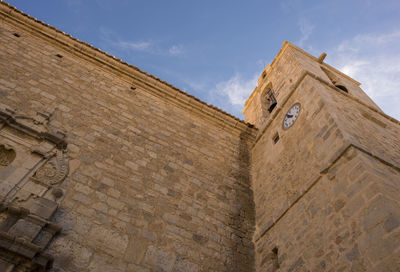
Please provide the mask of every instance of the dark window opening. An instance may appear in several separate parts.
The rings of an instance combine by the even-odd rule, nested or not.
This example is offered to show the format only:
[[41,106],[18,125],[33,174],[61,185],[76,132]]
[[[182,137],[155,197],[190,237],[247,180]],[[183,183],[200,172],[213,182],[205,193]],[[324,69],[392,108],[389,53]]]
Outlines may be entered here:
[[130,90],[131,89],[132,90],[136,90],[136,87],[131,86]]
[[346,88],[342,82],[342,81],[336,74],[329,70],[321,66],[322,71],[325,73],[330,80],[333,85],[338,88],[347,93],[348,93],[348,89]]
[[57,54],[55,55],[59,58],[63,58],[63,56],[59,54]]
[[275,144],[279,141],[280,137],[279,139],[279,135],[277,132],[273,138],[273,143]]
[[271,271],[277,271],[280,267],[278,257],[278,248],[276,247],[275,246],[272,250],[271,258],[273,266],[273,270]]
[[275,96],[274,92],[272,88],[272,84],[270,82],[266,88],[265,88],[260,96],[260,100],[262,113],[264,118],[267,118],[277,106],[277,100]]
[[270,90],[267,95],[267,100],[269,103],[269,105],[268,110],[270,114],[276,106],[277,104],[277,103],[276,99],[272,90]]
[[19,38],[21,36],[17,33],[13,33],[14,36]]
[[266,76],[266,73],[264,72],[262,75],[263,80]]
[[340,89],[347,93],[348,93],[348,91],[346,87],[342,85],[336,84],[335,86]]

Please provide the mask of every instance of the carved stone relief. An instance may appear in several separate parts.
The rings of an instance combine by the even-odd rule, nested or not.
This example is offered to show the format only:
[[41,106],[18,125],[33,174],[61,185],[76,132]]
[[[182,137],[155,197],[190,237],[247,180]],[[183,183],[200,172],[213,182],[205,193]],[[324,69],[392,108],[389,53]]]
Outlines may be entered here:
[[0,122],[13,128],[21,132],[41,140],[45,140],[54,144],[55,144],[58,149],[65,149],[67,145],[66,140],[66,135],[65,131],[55,127],[51,123],[55,115],[55,110],[42,112],[39,112],[33,117],[22,113],[5,105],[0,103]]
[[[7,171],[3,172],[0,181],[8,193],[0,198],[0,271],[45,271],[52,266],[53,257],[47,254],[46,250],[57,234],[61,231],[61,227],[51,222],[52,217],[56,211],[64,193],[62,187],[62,182],[68,177],[69,167],[66,151],[66,133],[50,124],[54,116],[54,112],[39,113],[32,117],[18,112],[0,103],[0,124],[4,124],[0,129],[0,169],[9,166]],[[6,144],[11,143],[13,147]]]
[[65,179],[68,174],[68,163],[64,156],[64,151],[58,149],[47,161],[47,162],[38,169],[37,169],[32,178],[32,180],[41,184],[49,186],[55,185],[61,183]]

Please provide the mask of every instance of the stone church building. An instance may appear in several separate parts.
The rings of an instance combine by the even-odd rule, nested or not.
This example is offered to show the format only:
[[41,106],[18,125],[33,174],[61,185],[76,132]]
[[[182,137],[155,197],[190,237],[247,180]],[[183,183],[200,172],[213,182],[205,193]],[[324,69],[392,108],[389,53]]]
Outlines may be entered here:
[[274,60],[260,75],[257,86],[245,104],[243,121],[176,88],[169,84],[21,12],[0,1],[0,271],[46,271],[61,272],[84,271],[264,271],[400,271],[400,122],[384,113],[362,90],[359,83],[324,62],[325,54],[315,57],[286,41]]

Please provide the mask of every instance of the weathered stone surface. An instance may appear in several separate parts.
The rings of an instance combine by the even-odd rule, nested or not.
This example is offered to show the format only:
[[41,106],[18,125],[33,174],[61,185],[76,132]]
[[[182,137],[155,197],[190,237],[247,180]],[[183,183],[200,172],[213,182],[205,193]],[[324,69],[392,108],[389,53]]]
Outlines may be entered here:
[[175,263],[173,270],[173,271],[186,272],[195,272],[199,271],[199,266],[196,264],[190,262],[179,256],[178,256]]
[[346,254],[346,258],[351,262],[358,258],[360,254],[358,249],[358,245],[357,244]]
[[154,246],[149,246],[146,254],[144,262],[152,268],[152,270],[159,271],[172,271],[172,269],[176,259],[176,257],[173,253],[153,247]]
[[125,253],[125,260],[130,263],[140,264],[144,257],[148,247],[150,243],[150,241],[146,239],[144,239],[140,237],[135,236],[131,236],[129,242],[128,247]]
[[400,219],[394,215],[390,215],[384,222],[384,227],[387,232],[391,232],[392,231],[398,227],[400,226]]
[[22,237],[29,241],[32,241],[36,236],[42,228],[42,226],[36,223],[23,219],[19,219],[16,223],[16,224],[12,226],[8,233],[11,235],[18,237]]
[[[400,155],[399,122],[385,116],[360,88],[358,83],[330,67],[320,63],[297,48],[290,45],[284,45],[276,60],[265,71],[265,77],[261,76],[256,89],[246,103],[245,114],[247,121],[254,123],[260,128],[256,143],[252,150],[251,172],[256,214],[256,226],[254,238],[256,257],[255,265],[256,271],[275,271],[273,264],[266,258],[274,247],[279,246],[279,271],[380,271],[373,267],[378,262],[383,264],[385,254],[388,259],[394,259],[399,246],[395,247],[393,240],[400,244],[396,235],[400,218],[400,208],[398,200],[400,175],[399,170]],[[270,113],[262,110],[263,93],[270,88],[275,92],[277,103],[276,109]],[[301,105],[297,119],[289,129],[283,129],[283,121],[291,107],[297,103]],[[336,79],[345,83],[348,93],[331,86],[332,74]],[[278,134],[279,142],[273,142]]]
[[[158,86],[159,82],[133,69],[125,76],[125,72],[107,68],[101,63],[85,57],[78,51],[64,51],[55,40],[48,40],[42,35],[32,35],[11,20],[1,20],[0,58],[9,60],[7,65],[1,61],[0,86],[7,94],[1,102],[11,107],[33,112],[56,108],[51,121],[66,130],[68,144],[65,155],[69,160],[69,175],[59,188],[63,193],[59,199],[54,199],[54,194],[45,195],[47,200],[56,202],[59,206],[56,212],[37,209],[37,214],[49,218],[64,228],[49,250],[55,257],[54,266],[65,271],[85,271],[99,267],[99,261],[92,260],[96,254],[106,254],[122,264],[121,269],[150,270],[157,266],[157,260],[165,262],[162,256],[182,256],[178,261],[173,260],[162,265],[169,269],[208,270],[228,270],[247,271],[249,266],[227,261],[235,257],[246,256],[244,262],[251,266],[254,253],[252,243],[243,241],[251,241],[252,233],[253,207],[248,168],[250,163],[248,149],[256,130],[235,119],[208,107],[202,109],[190,103],[197,101],[181,93],[177,98],[169,97],[179,93],[166,85]],[[18,164],[27,166],[26,160],[19,159],[20,150],[16,150],[16,159],[0,173],[8,181],[0,184],[0,188],[6,195],[26,174],[27,170]],[[23,186],[28,190],[21,190],[20,199],[29,199],[31,192],[46,194],[47,188],[37,183]],[[41,144],[25,138],[27,147]],[[4,133],[12,134],[7,126],[0,133],[0,143]],[[232,234],[240,231],[240,239],[231,240]],[[159,97],[159,90],[165,93],[169,98]],[[13,32],[20,32],[21,40],[14,36]],[[45,172],[51,174],[52,167],[46,167]],[[84,250],[82,257],[78,256],[80,247]],[[142,85],[144,75],[149,85]],[[11,54],[16,48],[21,51],[17,54]],[[9,75],[18,74],[18,80]],[[156,256],[151,262],[147,256]],[[179,248],[173,245],[179,241]],[[209,260],[205,264],[199,260]],[[38,156],[36,163],[42,158]]]
[[127,271],[126,269],[127,265],[124,263],[119,262],[108,256],[105,255],[95,254],[91,260],[91,261],[87,270],[89,271],[110,272],[114,272]]
[[87,234],[88,244],[101,249],[105,249],[110,251],[114,254],[121,256],[125,251],[127,247],[128,243],[128,239],[127,235],[122,235],[115,230],[111,229],[105,228],[101,226],[93,225]]
[[[7,153],[0,168],[0,198],[19,207],[24,207],[31,213],[29,221],[21,215],[11,220],[0,217],[1,230],[16,235],[21,243],[27,239],[44,246],[55,232],[49,219],[64,228],[46,248],[54,258],[54,271],[340,271],[397,271],[400,247],[399,226],[400,218],[399,197],[400,124],[384,115],[352,79],[287,42],[275,60],[263,73],[254,92],[246,103],[245,116],[257,129],[202,103],[162,82],[29,18],[1,3],[0,8],[0,91],[1,101],[0,146],[15,153]],[[288,130],[282,126],[288,111],[295,104],[301,105],[298,118]],[[36,248],[19,248],[10,237],[2,247],[36,256]],[[70,162],[60,167],[50,151],[54,148]],[[3,104],[12,109],[18,109],[30,114],[22,118],[11,110],[6,111]],[[277,105],[271,110],[272,99],[263,96],[273,90]],[[346,88],[346,92],[336,86],[338,82]],[[54,128],[65,128],[65,133]]]
[[24,204],[24,207],[28,209],[31,213],[36,215],[42,218],[47,220],[48,219],[53,215],[59,205],[55,202],[44,198],[37,198],[35,199],[31,199]]

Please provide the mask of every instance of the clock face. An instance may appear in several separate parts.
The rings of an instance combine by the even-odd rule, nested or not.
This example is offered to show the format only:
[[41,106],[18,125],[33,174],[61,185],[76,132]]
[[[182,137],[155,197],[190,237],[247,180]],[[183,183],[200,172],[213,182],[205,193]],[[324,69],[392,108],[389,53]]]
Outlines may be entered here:
[[300,104],[298,103],[296,103],[289,109],[284,118],[283,123],[283,128],[286,129],[287,129],[293,125],[299,115],[300,111]]

